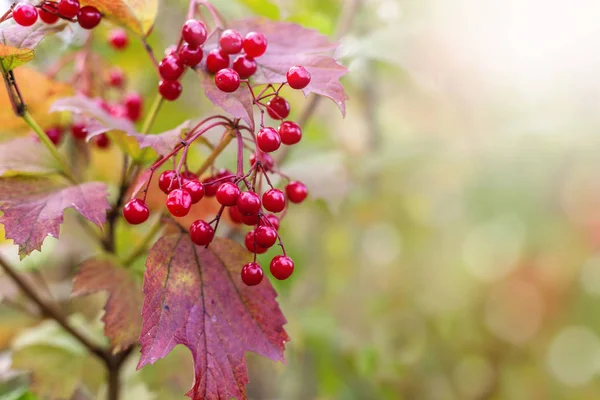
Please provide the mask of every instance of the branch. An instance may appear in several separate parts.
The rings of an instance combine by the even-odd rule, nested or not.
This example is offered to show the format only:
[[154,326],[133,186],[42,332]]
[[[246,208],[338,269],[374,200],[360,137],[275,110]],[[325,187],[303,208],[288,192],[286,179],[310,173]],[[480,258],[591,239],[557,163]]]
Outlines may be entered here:
[[80,332],[69,324],[65,316],[51,304],[47,302],[38,295],[33,287],[25,280],[18,273],[4,258],[0,256],[0,266],[12,280],[30,300],[38,306],[42,314],[54,320],[64,329],[92,353],[108,364],[110,357],[102,347],[93,343]]

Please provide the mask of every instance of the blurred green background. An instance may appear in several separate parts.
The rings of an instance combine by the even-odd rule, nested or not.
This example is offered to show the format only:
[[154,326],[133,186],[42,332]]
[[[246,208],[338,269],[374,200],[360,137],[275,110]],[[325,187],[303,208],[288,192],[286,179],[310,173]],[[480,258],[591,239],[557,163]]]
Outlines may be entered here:
[[[254,14],[293,21],[331,35],[342,35],[338,56],[351,72],[343,80],[350,99],[344,120],[333,103],[325,98],[305,129],[305,139],[289,155],[285,168],[308,184],[314,199],[291,209],[280,231],[298,268],[290,280],[275,283],[292,341],[287,346],[285,366],[249,354],[249,397],[256,400],[353,399],[600,399],[600,154],[600,78],[600,5],[597,1],[487,0],[223,0],[213,2],[230,19]],[[128,368],[127,399],[182,399],[192,380],[189,352],[182,348],[140,373],[135,373],[135,359]],[[197,112],[202,93],[188,75],[183,100],[167,106],[157,123],[156,131],[172,127]],[[174,41],[185,10],[184,2],[166,0],[151,39],[158,52]],[[156,82],[140,48],[123,56],[98,48],[129,72],[132,86],[152,94]],[[12,310],[1,308],[3,336],[8,343],[19,318]],[[293,116],[298,116],[307,100],[289,93]],[[40,49],[40,64],[48,55]]]

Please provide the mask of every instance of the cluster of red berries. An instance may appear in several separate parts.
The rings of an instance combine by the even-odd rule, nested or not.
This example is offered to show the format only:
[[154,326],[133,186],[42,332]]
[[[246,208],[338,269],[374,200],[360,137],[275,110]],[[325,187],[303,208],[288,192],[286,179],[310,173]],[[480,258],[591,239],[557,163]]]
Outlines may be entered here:
[[31,26],[37,21],[38,17],[45,23],[50,24],[57,22],[59,18],[78,23],[83,29],[93,29],[100,23],[102,16],[98,9],[92,6],[88,6],[80,7],[79,0],[64,0],[52,1],[46,0],[36,6],[26,3],[17,3],[12,10],[12,16],[16,23],[22,26]]
[[206,41],[208,35],[206,25],[201,21],[194,19],[189,19],[183,26],[181,32],[181,38],[179,46],[168,49],[165,56],[160,62],[158,67],[160,75],[162,79],[159,83],[159,92],[165,100],[175,101],[180,95],[182,91],[182,86],[179,79],[185,71],[185,66],[193,68],[201,62],[204,54],[202,46]]
[[[284,191],[272,187],[265,191],[262,196],[251,190],[243,191],[238,185],[244,182],[244,177],[240,177],[225,169],[200,181],[194,174],[187,171],[179,174],[172,170],[164,171],[159,177],[158,186],[167,195],[166,206],[172,216],[181,217],[188,215],[193,204],[197,203],[205,197],[215,197],[222,209],[212,222],[197,220],[190,225],[189,232],[192,242],[200,246],[208,246],[214,238],[215,232],[224,209],[228,207],[228,213],[232,223],[249,225],[254,227],[245,237],[245,246],[252,254],[262,254],[279,241],[282,246],[278,232],[280,220],[275,214],[284,211],[288,200],[293,203],[301,203],[307,196],[307,188],[302,182],[292,181],[287,184]],[[136,198],[129,201],[123,208],[124,218],[131,224],[140,224],[148,219],[150,212],[144,200]],[[292,274],[294,267],[293,261],[285,255],[284,249],[284,255],[274,257],[270,265],[270,271],[274,277],[281,280],[286,279]],[[260,283],[263,277],[263,272],[256,260],[244,266],[241,273],[243,282],[250,286]],[[252,168],[260,168],[265,174],[268,168],[259,163]]]
[[[231,29],[227,29],[221,33],[219,40],[219,46],[208,53],[206,61],[206,70],[210,73],[215,74],[215,83],[218,88],[224,92],[230,93],[235,91],[239,88],[241,80],[250,78],[257,70],[257,65],[255,58],[262,56],[267,51],[267,40],[263,34],[259,32],[250,32],[244,38],[238,31]],[[232,62],[230,58],[237,55]]]

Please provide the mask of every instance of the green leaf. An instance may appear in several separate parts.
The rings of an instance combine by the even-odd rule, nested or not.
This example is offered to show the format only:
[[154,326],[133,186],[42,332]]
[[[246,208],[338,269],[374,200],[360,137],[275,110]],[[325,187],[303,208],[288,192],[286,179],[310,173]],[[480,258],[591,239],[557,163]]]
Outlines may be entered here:
[[1,44],[0,45],[0,62],[1,62],[3,71],[7,72],[34,59],[34,52],[32,49],[22,48],[18,48]]
[[[103,367],[98,361],[92,358],[83,346],[53,321],[44,321],[38,325],[23,332],[13,341],[12,347],[13,351],[12,358],[14,368],[32,371],[32,391],[44,398],[69,398],[83,379],[84,374],[102,375]],[[69,321],[80,328],[86,323],[80,318],[75,316]],[[85,335],[89,335],[89,331],[85,331]]]

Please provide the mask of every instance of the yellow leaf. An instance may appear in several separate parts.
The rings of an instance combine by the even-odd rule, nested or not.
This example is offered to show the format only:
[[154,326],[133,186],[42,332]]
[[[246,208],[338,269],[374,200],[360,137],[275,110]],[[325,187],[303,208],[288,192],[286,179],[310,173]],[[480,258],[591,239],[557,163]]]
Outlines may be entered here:
[[2,69],[5,71],[9,71],[21,65],[30,61],[34,58],[34,52],[32,49],[22,48],[18,48],[2,44],[0,44],[0,60],[2,64]]
[[[42,127],[46,127],[53,123],[57,123],[60,117],[57,113],[50,115],[48,113],[49,108],[52,103],[59,98],[72,95],[73,91],[72,87],[66,84],[55,81],[49,78],[43,74],[29,67],[21,67],[14,71],[15,79],[28,109],[35,119]],[[25,122],[14,114],[6,89],[2,88],[0,91],[0,141],[6,139],[10,136],[16,136],[31,131]]]
[[95,7],[107,18],[141,36],[144,37],[148,34],[152,27],[158,11],[158,0],[82,0],[80,5],[90,5]]

